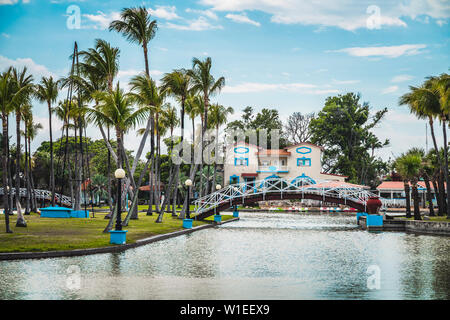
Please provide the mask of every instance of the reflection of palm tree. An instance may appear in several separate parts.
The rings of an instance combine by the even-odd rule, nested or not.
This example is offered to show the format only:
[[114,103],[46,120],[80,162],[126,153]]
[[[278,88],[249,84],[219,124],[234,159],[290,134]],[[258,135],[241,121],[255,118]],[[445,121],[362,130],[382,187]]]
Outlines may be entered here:
[[38,100],[42,102],[46,102],[48,107],[49,119],[50,148],[50,159],[51,163],[50,170],[50,189],[52,193],[52,206],[55,206],[55,184],[54,165],[53,148],[52,125],[52,116],[51,118],[52,110],[52,103],[56,102],[58,94],[58,81],[54,81],[51,76],[47,78],[42,76],[41,84],[37,85],[35,94]]

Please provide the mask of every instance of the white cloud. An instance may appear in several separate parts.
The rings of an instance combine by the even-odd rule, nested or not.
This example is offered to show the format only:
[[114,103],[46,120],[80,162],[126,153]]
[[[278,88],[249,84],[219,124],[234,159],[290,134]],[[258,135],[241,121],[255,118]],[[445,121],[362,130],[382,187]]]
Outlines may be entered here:
[[215,13],[211,10],[199,10],[188,8],[185,11],[189,13],[194,13],[202,15],[213,20],[218,20],[218,17],[216,13]]
[[[0,0],[0,5],[12,5],[18,3],[18,0]],[[21,2],[25,4],[29,3],[29,0],[24,0]]]
[[274,84],[266,83],[247,82],[232,86],[228,85],[223,88],[222,93],[249,93],[269,91],[279,91],[300,92],[306,94],[319,94],[338,93],[339,91],[335,89],[317,89],[317,86],[312,84],[298,83]]
[[18,58],[14,60],[0,55],[0,72],[4,71],[11,66],[13,67],[20,68],[27,67],[28,71],[34,76],[35,80],[39,79],[43,76],[47,77],[51,76],[55,78],[58,77],[49,70],[46,66],[35,63],[31,58]]
[[108,14],[106,14],[98,10],[97,14],[83,14],[83,18],[84,17],[93,22],[94,22],[94,25],[83,25],[84,28],[89,28],[91,27],[97,29],[107,29],[112,21],[120,19],[120,13],[118,12],[112,12]]
[[404,55],[414,55],[422,53],[421,49],[425,48],[427,46],[424,44],[405,44],[407,45],[391,46],[369,47],[356,47],[346,48],[338,50],[330,50],[325,52],[343,52],[347,53],[352,56],[363,57],[378,57],[383,56],[391,58],[395,58]]
[[223,29],[223,27],[219,25],[214,25],[210,23],[207,19],[202,16],[194,20],[188,21],[188,25],[182,25],[170,23],[167,23],[166,27],[179,30],[196,31],[200,31],[216,29]]
[[241,13],[243,14],[227,14],[225,17],[235,22],[242,23],[250,24],[258,27],[261,25],[260,23],[250,19],[245,13]]
[[157,4],[156,9],[148,9],[148,12],[152,15],[158,18],[169,20],[177,19],[181,18],[175,13],[177,7],[173,6],[158,6]]
[[396,76],[391,79],[391,82],[396,83],[408,81],[413,79],[414,78],[413,76],[404,74],[405,75],[400,75]]
[[1,35],[6,38],[10,38],[10,34],[4,33],[1,34]]
[[[248,10],[258,10],[271,15],[271,21],[275,23],[290,24],[316,25],[322,27],[336,27],[351,31],[361,28],[367,28],[367,22],[373,13],[367,13],[367,8],[374,3],[370,1],[342,0],[246,0],[201,0],[200,3],[210,7],[214,10],[219,11],[240,12]],[[426,15],[436,19],[445,19],[450,17],[450,6],[448,2],[443,0],[412,0],[402,3],[398,1],[384,1],[377,1],[380,12],[378,21],[380,26],[393,26],[406,27],[406,23],[401,18],[408,17],[415,19],[421,15]]]
[[393,86],[388,87],[384,89],[383,89],[381,93],[383,94],[387,94],[396,92],[399,88],[399,87],[395,85]]

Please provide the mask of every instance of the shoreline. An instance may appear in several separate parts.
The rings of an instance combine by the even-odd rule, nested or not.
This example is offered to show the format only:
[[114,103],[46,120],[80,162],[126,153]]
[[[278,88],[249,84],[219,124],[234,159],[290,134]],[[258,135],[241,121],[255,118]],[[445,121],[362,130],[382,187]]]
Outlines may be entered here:
[[4,261],[34,259],[40,259],[64,257],[83,256],[88,255],[108,253],[116,253],[149,244],[155,242],[199,231],[204,229],[213,228],[220,225],[239,220],[239,218],[234,218],[229,220],[218,223],[214,222],[209,224],[199,226],[188,229],[180,230],[150,237],[137,240],[133,243],[120,245],[113,245],[105,247],[69,250],[62,250],[39,252],[34,252],[0,253],[0,261]]

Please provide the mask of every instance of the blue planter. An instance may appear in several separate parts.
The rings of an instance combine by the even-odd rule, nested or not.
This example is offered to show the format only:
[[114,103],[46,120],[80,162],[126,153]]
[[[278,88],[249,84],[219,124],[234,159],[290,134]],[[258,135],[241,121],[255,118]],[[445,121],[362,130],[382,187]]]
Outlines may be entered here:
[[222,216],[220,215],[214,215],[214,221],[218,223],[220,223],[222,220]]
[[110,233],[110,244],[125,244],[126,242],[126,236],[127,230],[111,230]]
[[79,210],[73,210],[70,208],[56,206],[54,207],[50,207],[40,208],[41,216],[40,214],[41,217],[54,218],[89,218],[89,211]]
[[233,211],[233,217],[239,217],[239,211]]
[[190,229],[192,228],[193,223],[193,219],[184,219],[183,222],[183,228]]
[[366,223],[367,227],[374,226],[379,227],[383,226],[383,216],[381,215],[367,215],[367,218]]

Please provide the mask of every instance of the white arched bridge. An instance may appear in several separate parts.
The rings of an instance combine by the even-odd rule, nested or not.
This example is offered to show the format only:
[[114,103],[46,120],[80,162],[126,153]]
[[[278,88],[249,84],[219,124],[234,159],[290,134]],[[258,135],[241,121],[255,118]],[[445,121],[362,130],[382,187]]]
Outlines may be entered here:
[[[379,197],[374,193],[370,192],[367,187],[344,182],[330,181],[317,181],[317,183],[312,184],[310,179],[295,179],[290,182],[282,178],[266,178],[266,179],[253,182],[251,185],[245,182],[236,184],[231,184],[215,192],[200,198],[195,201],[195,219],[200,220],[236,205],[243,205],[261,201],[297,199],[309,199],[350,206],[362,212],[366,212],[366,204],[369,197]],[[385,199],[380,198],[385,209],[386,204]]]
[[[52,192],[47,190],[34,189],[32,192],[33,192],[36,197],[36,199],[47,201],[51,201],[52,197]],[[66,207],[72,207],[72,202],[71,197],[66,196],[55,193],[55,201],[56,203]],[[27,196],[27,189],[25,188],[20,188],[20,197],[22,198],[26,198]],[[10,188],[10,192],[14,197],[16,193],[16,188],[12,188],[11,190]],[[0,188],[0,195],[1,197],[4,193],[3,188]]]

